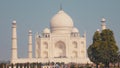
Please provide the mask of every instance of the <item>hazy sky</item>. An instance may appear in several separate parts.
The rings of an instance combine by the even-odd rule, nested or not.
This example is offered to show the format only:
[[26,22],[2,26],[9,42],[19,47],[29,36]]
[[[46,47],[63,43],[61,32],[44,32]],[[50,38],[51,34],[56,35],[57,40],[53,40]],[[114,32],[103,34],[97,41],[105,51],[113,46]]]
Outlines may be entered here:
[[28,30],[31,29],[33,33],[33,51],[34,49],[34,37],[36,32],[38,32],[42,33],[43,29],[49,26],[51,18],[58,12],[60,8],[60,4],[62,4],[62,6],[63,10],[71,16],[74,22],[75,27],[76,27],[79,29],[81,37],[85,31],[87,34],[87,48],[92,42],[92,37],[94,33],[96,30],[101,28],[101,18],[106,18],[106,21],[107,27],[113,30],[115,38],[120,49],[120,0],[0,0],[0,60],[9,60],[11,57],[11,25],[13,20],[16,20],[17,22],[17,27],[18,45],[18,55],[20,58],[25,57],[23,58],[27,57],[28,45]]

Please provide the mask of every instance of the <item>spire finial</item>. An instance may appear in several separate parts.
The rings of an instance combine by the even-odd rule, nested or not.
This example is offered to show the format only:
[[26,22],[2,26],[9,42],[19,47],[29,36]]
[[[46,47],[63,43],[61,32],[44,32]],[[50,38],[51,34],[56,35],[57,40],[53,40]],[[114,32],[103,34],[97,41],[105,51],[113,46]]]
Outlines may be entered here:
[[60,4],[60,10],[64,10],[62,8],[62,4]]

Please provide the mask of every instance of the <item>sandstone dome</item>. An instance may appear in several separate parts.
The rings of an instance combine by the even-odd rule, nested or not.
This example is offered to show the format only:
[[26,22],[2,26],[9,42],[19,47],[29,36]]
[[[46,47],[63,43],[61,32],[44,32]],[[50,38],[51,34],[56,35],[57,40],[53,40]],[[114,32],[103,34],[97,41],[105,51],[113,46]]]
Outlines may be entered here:
[[79,33],[79,31],[75,26],[72,30],[72,33]]
[[46,28],[43,30],[43,33],[50,33],[50,29]]
[[66,13],[62,10],[61,10],[56,14],[55,14],[51,20],[50,25],[52,32],[59,32],[70,33],[73,27],[73,22],[71,17]]

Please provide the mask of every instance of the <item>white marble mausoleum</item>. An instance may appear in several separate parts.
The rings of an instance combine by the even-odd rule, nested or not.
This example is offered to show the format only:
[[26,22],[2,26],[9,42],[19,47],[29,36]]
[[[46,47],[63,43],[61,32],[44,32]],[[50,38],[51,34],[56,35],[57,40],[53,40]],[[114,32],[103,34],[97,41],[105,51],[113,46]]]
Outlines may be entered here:
[[17,25],[16,21],[13,21],[12,26],[12,52],[11,63],[15,64],[16,63],[25,63],[30,62],[28,63],[39,62],[43,63],[50,62],[61,62],[68,63],[72,62],[79,63],[83,64],[90,63],[90,61],[87,56],[86,47],[86,33],[84,33],[81,37],[81,35],[78,29],[74,25],[74,23],[72,19],[65,11],[61,10],[59,10],[52,18],[50,22],[50,26],[49,28],[45,28],[41,34],[37,33],[36,32],[35,39],[35,56],[34,58],[32,52],[33,54],[32,46],[33,48],[32,41],[33,43],[32,38],[33,37],[35,36],[31,34],[33,33],[31,32],[33,31],[29,30],[28,38],[28,57],[26,58],[18,58],[17,49]]

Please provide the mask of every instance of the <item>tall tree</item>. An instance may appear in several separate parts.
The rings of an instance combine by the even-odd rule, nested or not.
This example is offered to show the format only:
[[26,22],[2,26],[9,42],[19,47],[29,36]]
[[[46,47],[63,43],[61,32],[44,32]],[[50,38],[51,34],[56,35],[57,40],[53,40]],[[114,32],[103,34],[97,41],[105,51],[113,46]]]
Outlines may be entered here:
[[119,68],[120,66],[120,52],[118,52],[118,57],[117,55],[118,61],[117,59],[118,65]]
[[98,65],[99,63],[103,63],[104,64],[106,68],[108,67],[109,68],[109,63],[115,63],[116,62],[115,59],[116,61],[115,57],[117,56],[118,52],[118,48],[116,44],[116,41],[115,41],[113,32],[109,29],[105,29],[101,31],[101,33],[98,32],[100,31],[96,31],[93,37],[93,41],[92,45],[89,46],[88,51],[88,56],[92,62],[93,62]]
[[114,58],[118,53],[118,48],[116,44],[116,42],[114,38],[113,32],[109,29],[104,29],[106,30],[102,30],[101,35],[101,44],[100,48],[99,48],[101,52],[100,53],[101,56],[100,57],[102,63],[105,64],[106,67],[109,67],[109,63],[112,63],[116,61],[113,60]]
[[93,37],[93,41],[92,45],[90,45],[87,51],[88,52],[88,56],[90,59],[90,60],[96,64],[96,68],[98,68],[98,64],[100,63],[99,60],[99,49],[98,51],[101,41],[101,37],[99,31],[96,31]]

